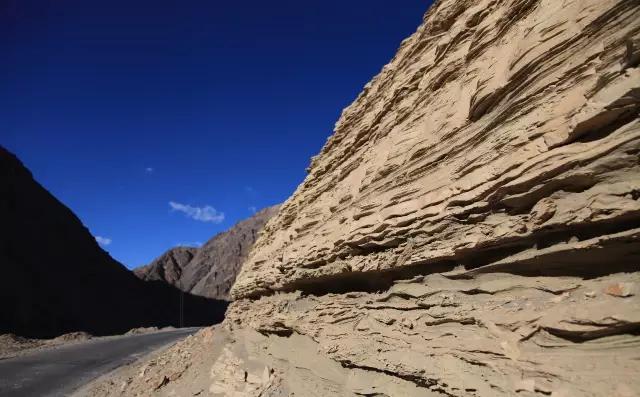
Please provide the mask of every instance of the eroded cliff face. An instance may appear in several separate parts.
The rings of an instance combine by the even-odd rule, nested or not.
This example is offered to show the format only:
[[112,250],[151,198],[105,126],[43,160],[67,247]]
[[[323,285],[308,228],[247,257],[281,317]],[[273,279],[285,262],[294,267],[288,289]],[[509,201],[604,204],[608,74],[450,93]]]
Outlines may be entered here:
[[[354,103],[343,112],[334,133],[310,167],[309,174],[264,233],[232,292],[237,299],[318,285],[320,279],[343,279],[347,275],[387,272],[394,275],[421,265],[420,273],[441,265],[541,271],[541,267],[575,262],[578,273],[610,271],[601,260],[616,258],[610,264],[637,263],[637,256],[618,250],[634,233],[639,217],[638,117],[640,96],[640,43],[637,1],[476,0],[472,1],[440,1],[430,9],[417,32],[403,42],[396,56],[366,88]],[[575,251],[584,252],[602,244],[614,248],[575,260]]]
[[558,1],[554,0],[441,0],[431,7],[416,33],[403,42],[396,56],[343,113],[332,136],[310,165],[308,177],[264,229],[234,287],[224,331],[230,340],[211,369],[212,395],[399,396],[593,395],[636,396],[640,387],[640,299],[638,295],[640,255],[640,2],[619,0]]

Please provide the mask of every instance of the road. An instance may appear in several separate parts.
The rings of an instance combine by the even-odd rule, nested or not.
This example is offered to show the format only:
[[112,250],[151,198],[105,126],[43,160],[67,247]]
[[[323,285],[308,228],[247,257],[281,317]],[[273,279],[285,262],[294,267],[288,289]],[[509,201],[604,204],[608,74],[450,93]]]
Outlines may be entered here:
[[101,338],[81,343],[36,352],[20,357],[0,360],[0,397],[24,396],[67,396],[80,387],[94,379],[153,351],[196,332],[200,328],[186,328],[147,334]]

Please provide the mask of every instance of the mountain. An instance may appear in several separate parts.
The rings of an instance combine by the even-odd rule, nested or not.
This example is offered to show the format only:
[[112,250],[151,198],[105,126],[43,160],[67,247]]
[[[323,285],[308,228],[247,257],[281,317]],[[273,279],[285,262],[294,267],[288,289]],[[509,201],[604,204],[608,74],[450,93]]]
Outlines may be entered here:
[[184,247],[172,248],[148,265],[135,269],[134,273],[144,281],[162,281],[191,294],[208,298],[229,300],[229,292],[244,261],[263,227],[278,211],[280,206],[276,205],[262,210],[256,213],[251,217],[238,223],[228,230],[215,236],[200,248]]
[[[89,231],[71,211],[34,180],[32,175],[13,154],[0,146],[0,220],[0,267],[2,274],[0,281],[0,333],[11,333],[32,337],[51,337],[73,331],[86,331],[96,335],[121,333],[135,327],[178,325],[180,314],[180,291],[163,283],[144,283],[100,248]],[[186,324],[197,325],[211,324],[221,320],[226,306],[224,302],[188,295],[184,297],[184,313]]]
[[230,292],[233,300],[224,323],[230,342],[207,373],[215,374],[211,390],[259,395],[370,396],[574,396],[635,395],[640,388],[638,351],[640,332],[640,2],[620,0],[553,1],[537,0],[439,0],[429,9],[416,33],[402,42],[396,55],[342,113],[332,136],[311,163],[307,177],[264,229]]
[[167,251],[151,263],[134,269],[133,272],[139,279],[146,281],[158,281],[166,283],[180,289],[180,280],[184,267],[191,262],[199,249],[192,247],[175,247]]

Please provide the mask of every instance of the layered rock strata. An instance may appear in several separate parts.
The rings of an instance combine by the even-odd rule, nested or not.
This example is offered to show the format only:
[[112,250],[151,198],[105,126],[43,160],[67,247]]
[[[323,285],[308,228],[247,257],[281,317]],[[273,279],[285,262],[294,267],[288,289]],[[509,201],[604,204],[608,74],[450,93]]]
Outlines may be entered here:
[[640,2],[617,0],[558,1],[544,0],[440,0],[430,8],[417,32],[403,42],[396,56],[343,113],[332,136],[311,163],[308,176],[263,231],[230,294],[236,299],[228,311],[224,327],[230,341],[212,368],[211,395],[399,396],[594,395],[635,396],[640,388],[640,325],[638,292],[640,256]]
[[[474,267],[489,266],[505,261],[527,263],[557,250],[572,251],[571,247],[589,245],[588,241],[605,239],[613,244],[639,225],[638,115],[640,107],[640,43],[637,2],[607,0],[572,2],[515,0],[511,1],[440,1],[431,8],[417,32],[403,42],[396,56],[342,114],[334,133],[312,162],[308,176],[266,230],[233,290],[236,298],[255,296],[279,290],[295,290],[305,283],[346,274],[402,270],[417,266],[463,264]],[[580,272],[589,267],[579,262]]]

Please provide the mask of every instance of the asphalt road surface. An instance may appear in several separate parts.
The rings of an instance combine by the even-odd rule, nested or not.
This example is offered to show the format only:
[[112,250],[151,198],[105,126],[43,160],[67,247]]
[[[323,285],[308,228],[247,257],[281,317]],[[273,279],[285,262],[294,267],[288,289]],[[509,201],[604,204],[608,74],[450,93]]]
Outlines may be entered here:
[[196,332],[200,328],[185,328],[148,334],[102,338],[76,344],[36,352],[20,357],[0,360],[0,397],[25,396],[67,396],[77,389],[94,379],[151,352]]

